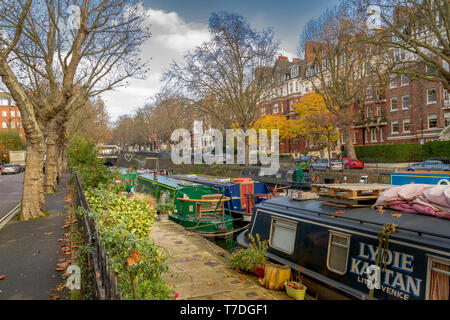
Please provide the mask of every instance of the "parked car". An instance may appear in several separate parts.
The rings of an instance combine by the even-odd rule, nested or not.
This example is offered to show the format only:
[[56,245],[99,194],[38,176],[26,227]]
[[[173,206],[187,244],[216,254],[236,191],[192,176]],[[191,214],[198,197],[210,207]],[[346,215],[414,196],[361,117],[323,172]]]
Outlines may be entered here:
[[14,165],[17,169],[17,172],[20,173],[24,171],[24,166],[23,166],[19,164],[13,164],[13,167]]
[[338,171],[342,171],[343,169],[343,164],[342,160],[338,159],[331,159],[331,161],[327,158],[321,158],[323,159],[319,159],[310,165],[310,170],[325,171],[329,170],[331,164],[331,170]]
[[3,165],[1,171],[2,169],[2,174],[14,174],[19,173],[18,169],[15,165],[11,164],[5,164],[7,165]]
[[420,163],[414,164],[408,167],[407,170],[408,171],[450,171],[450,159],[429,159]]
[[311,156],[307,155],[305,156],[301,156],[299,159],[295,160],[295,163],[306,162],[314,162],[318,160],[320,158],[316,156]]
[[347,158],[343,158],[343,164],[345,169],[363,169],[364,167],[364,162],[363,162],[359,160]]

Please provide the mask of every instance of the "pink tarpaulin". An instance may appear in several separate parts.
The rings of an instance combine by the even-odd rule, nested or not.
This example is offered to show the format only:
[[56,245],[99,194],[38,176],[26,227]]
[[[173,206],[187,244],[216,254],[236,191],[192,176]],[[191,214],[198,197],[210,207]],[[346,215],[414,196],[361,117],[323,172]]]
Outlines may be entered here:
[[391,188],[381,193],[373,207],[381,206],[400,211],[410,213],[430,215],[442,218],[450,219],[450,185],[438,185],[416,184],[409,184]]

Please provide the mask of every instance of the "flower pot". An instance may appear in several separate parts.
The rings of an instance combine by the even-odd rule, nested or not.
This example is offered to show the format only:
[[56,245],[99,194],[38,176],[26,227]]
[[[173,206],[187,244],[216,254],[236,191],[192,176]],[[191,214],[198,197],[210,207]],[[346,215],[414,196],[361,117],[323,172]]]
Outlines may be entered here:
[[287,285],[288,284],[286,281],[285,284],[286,292],[288,295],[289,296],[297,300],[304,300],[305,295],[307,287],[297,282],[292,281],[289,283],[293,284],[296,284],[298,288],[299,289],[295,289]]
[[265,271],[265,265],[260,265],[256,267],[254,268],[256,269],[252,270],[252,274],[254,274],[256,276],[261,278],[264,277]]

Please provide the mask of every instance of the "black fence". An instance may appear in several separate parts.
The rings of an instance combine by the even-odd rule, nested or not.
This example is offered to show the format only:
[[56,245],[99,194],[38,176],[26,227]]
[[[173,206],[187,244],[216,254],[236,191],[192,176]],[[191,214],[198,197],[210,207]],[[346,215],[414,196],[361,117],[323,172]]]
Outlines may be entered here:
[[[82,230],[84,245],[88,245],[89,249],[82,253],[85,255],[84,259],[88,273],[85,278],[92,290],[93,298],[99,300],[120,300],[122,297],[118,287],[117,279],[111,267],[111,261],[106,254],[105,247],[98,233],[95,221],[86,214],[78,215],[77,225],[79,230]],[[85,196],[78,176],[76,174],[74,180],[76,188],[77,206],[85,210],[85,212],[90,212],[89,204]]]

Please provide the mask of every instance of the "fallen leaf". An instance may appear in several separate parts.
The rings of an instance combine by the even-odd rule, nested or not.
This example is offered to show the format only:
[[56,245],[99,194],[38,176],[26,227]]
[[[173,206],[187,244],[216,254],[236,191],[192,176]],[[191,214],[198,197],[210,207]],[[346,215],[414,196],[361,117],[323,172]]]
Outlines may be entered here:
[[258,282],[262,285],[264,285],[264,279],[262,278],[258,278],[257,281]]
[[0,280],[3,280],[6,276],[7,275],[0,275]]
[[334,213],[339,214],[345,214],[345,211],[337,211]]
[[64,271],[68,268],[56,268],[56,271],[61,272],[59,271]]
[[225,277],[226,278],[232,277],[232,275],[230,274],[226,274]]
[[215,285],[215,282],[214,281],[210,281],[209,280],[208,285]]
[[401,214],[392,214],[392,217],[400,217],[403,215]]
[[335,216],[331,216],[332,219],[335,219]]
[[377,212],[379,212],[382,213],[386,211],[382,208],[378,208],[376,211]]
[[48,233],[44,233],[44,235],[50,235],[54,233],[52,232],[46,232]]
[[60,296],[59,295],[51,294],[50,296],[51,300],[55,300],[60,299]]
[[241,276],[238,278],[242,281],[246,281],[248,279],[246,277],[242,276]]
[[208,262],[213,263],[217,263],[217,260],[211,260]]

